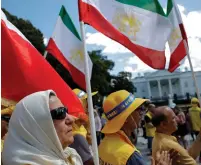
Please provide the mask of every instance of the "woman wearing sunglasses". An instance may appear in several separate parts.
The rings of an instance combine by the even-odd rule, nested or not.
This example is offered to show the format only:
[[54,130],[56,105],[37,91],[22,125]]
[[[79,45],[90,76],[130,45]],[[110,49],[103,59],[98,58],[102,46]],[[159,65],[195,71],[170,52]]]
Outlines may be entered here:
[[2,155],[3,164],[8,165],[12,164],[13,165],[32,164],[37,165],[82,165],[82,161],[80,157],[75,150],[68,147],[74,140],[72,131],[73,117],[69,115],[66,107],[62,104],[60,100],[52,90],[37,92],[30,95],[21,100],[16,106],[15,110],[10,120],[8,134],[4,144],[4,147]]

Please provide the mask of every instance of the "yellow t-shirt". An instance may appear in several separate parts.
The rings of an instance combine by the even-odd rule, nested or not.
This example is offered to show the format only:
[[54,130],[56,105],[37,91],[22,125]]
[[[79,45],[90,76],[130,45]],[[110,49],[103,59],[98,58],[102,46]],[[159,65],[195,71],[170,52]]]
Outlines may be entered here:
[[105,136],[98,148],[99,152],[100,161],[100,165],[107,165],[105,164],[112,165],[126,165],[127,162],[131,155],[137,150],[135,147],[128,138],[123,131],[119,131],[119,132],[112,134],[105,134]]
[[1,153],[3,150],[4,142],[5,141],[1,139]]
[[73,135],[79,134],[85,137],[86,139],[87,135],[87,131],[83,125],[79,126],[77,124],[73,123]]
[[153,158],[156,158],[156,152],[159,151],[168,151],[172,149],[176,149],[174,150],[178,151],[179,155],[175,161],[174,160],[173,165],[196,165],[196,161],[190,156],[186,149],[183,148],[177,141],[175,137],[168,135],[156,132],[155,136],[153,140],[152,147],[152,154]]
[[199,107],[193,107],[189,109],[189,112],[191,120],[193,131],[200,131],[201,125],[201,120],[200,116],[201,110]]
[[[155,127],[151,124],[147,123],[145,124],[146,132],[146,136],[149,137],[154,137],[155,135],[156,127]],[[151,112],[147,112],[145,116],[149,118],[151,121],[152,117],[152,113]]]

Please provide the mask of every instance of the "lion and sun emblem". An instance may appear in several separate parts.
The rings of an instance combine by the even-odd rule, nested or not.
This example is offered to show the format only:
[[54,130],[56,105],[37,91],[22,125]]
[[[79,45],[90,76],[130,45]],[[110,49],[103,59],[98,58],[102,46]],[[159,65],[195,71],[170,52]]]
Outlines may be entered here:
[[130,13],[120,12],[121,10],[116,9],[116,13],[112,21],[112,22],[116,27],[119,31],[123,33],[127,36],[133,41],[136,41],[137,39],[136,35],[138,34],[136,33],[140,31],[141,23],[134,14],[135,13]]

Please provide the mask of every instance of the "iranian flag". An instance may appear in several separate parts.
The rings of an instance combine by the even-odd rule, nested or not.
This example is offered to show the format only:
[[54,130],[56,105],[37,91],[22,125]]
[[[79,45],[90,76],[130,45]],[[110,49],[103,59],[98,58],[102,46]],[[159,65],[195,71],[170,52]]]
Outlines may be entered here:
[[145,63],[151,67],[155,69],[164,69],[166,61],[165,54],[165,44],[167,41],[171,32],[172,27],[170,22],[167,18],[161,6],[157,0],[79,0],[79,7],[80,21],[90,25],[100,32],[123,45],[135,54]]
[[[84,65],[85,67],[84,59],[84,55],[83,44],[82,40],[77,31],[70,17],[64,7],[62,5],[59,15],[52,37],[50,39],[47,47],[46,50],[50,53],[68,70],[72,77],[75,83],[77,83],[82,89],[86,89],[85,76],[85,72]],[[90,58],[88,55],[89,69],[90,75],[91,77],[92,67],[92,63]]]
[[37,50],[18,29],[12,24],[8,21],[4,13],[2,11],[1,16],[1,70],[1,94],[2,98],[3,98],[17,102],[26,96],[32,93],[36,92],[50,89],[54,90],[65,106],[69,108],[69,113],[75,116],[79,116],[79,114],[84,114],[84,111],[80,102],[77,97],[74,93],[68,86],[51,66],[43,57]]
[[[180,67],[180,63],[185,56],[187,55],[187,51],[185,50],[189,49],[185,47],[187,47],[187,38],[186,34],[182,20],[180,13],[180,12],[177,5],[174,1],[175,0],[168,0],[167,13],[167,15],[173,26],[173,27],[170,38],[169,38],[168,42],[170,50],[171,55],[170,60],[168,71],[173,72],[179,65]],[[186,46],[185,44],[184,42],[186,42]]]

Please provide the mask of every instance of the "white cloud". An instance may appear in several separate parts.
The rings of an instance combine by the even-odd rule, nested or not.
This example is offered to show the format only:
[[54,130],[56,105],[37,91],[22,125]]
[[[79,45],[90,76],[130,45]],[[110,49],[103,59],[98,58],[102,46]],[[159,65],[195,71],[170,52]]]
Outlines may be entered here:
[[126,66],[124,67],[124,71],[131,72],[131,73],[135,73],[138,66],[137,64],[131,64],[133,65]]
[[117,59],[117,62],[123,62],[125,60],[123,59],[119,58],[121,59]]
[[[189,49],[191,59],[193,66],[194,70],[201,70],[201,56],[200,58],[201,50],[201,43],[199,38],[191,38],[188,40],[189,42],[190,51]],[[184,69],[185,67],[189,67],[189,63],[188,60],[185,60],[185,61],[182,67],[180,68]]]
[[[132,72],[134,76],[136,72],[141,72],[154,71],[154,70],[145,64],[136,56],[123,46],[112,40],[106,37],[102,34],[98,32],[96,33],[87,33],[87,41],[86,39],[87,44],[91,45],[95,45],[102,46],[103,48],[103,53],[109,57],[113,56],[113,58],[118,64],[119,65],[114,68],[117,70],[116,72],[123,70]],[[201,10],[199,11],[194,11],[188,12],[184,6],[180,5],[178,5],[179,11],[180,9],[182,19],[185,27],[188,39],[191,57],[194,69],[197,70],[201,70],[201,17]],[[168,67],[169,63],[170,56],[170,52],[168,46],[166,46],[166,60],[167,58],[166,68]],[[115,58],[114,55],[120,54],[126,53],[130,53],[130,57],[126,56],[123,61],[123,59],[118,59],[118,57]],[[187,59],[185,58],[180,68],[183,70],[185,67],[189,67],[189,64]],[[135,65],[136,69],[133,69],[132,65]],[[121,66],[120,62],[122,62]]]
[[128,72],[132,72],[131,73],[135,71],[131,66],[126,66],[125,68],[124,66],[124,71]]
[[98,32],[96,33],[87,33],[86,36],[86,43],[90,45],[94,45],[93,44],[100,46],[104,46],[103,53],[107,53],[111,54],[118,53],[125,53],[130,52],[129,50],[120,44],[103,35],[103,34]]
[[48,39],[44,37],[43,41],[44,41],[45,46],[47,46],[49,40]]
[[194,38],[198,37],[201,38],[201,11],[199,12],[193,11],[195,12],[191,12],[187,15],[185,24],[187,29],[186,28],[188,36],[191,37],[196,37]]
[[181,13],[184,13],[185,11],[185,7],[181,5],[178,5],[178,7]]

